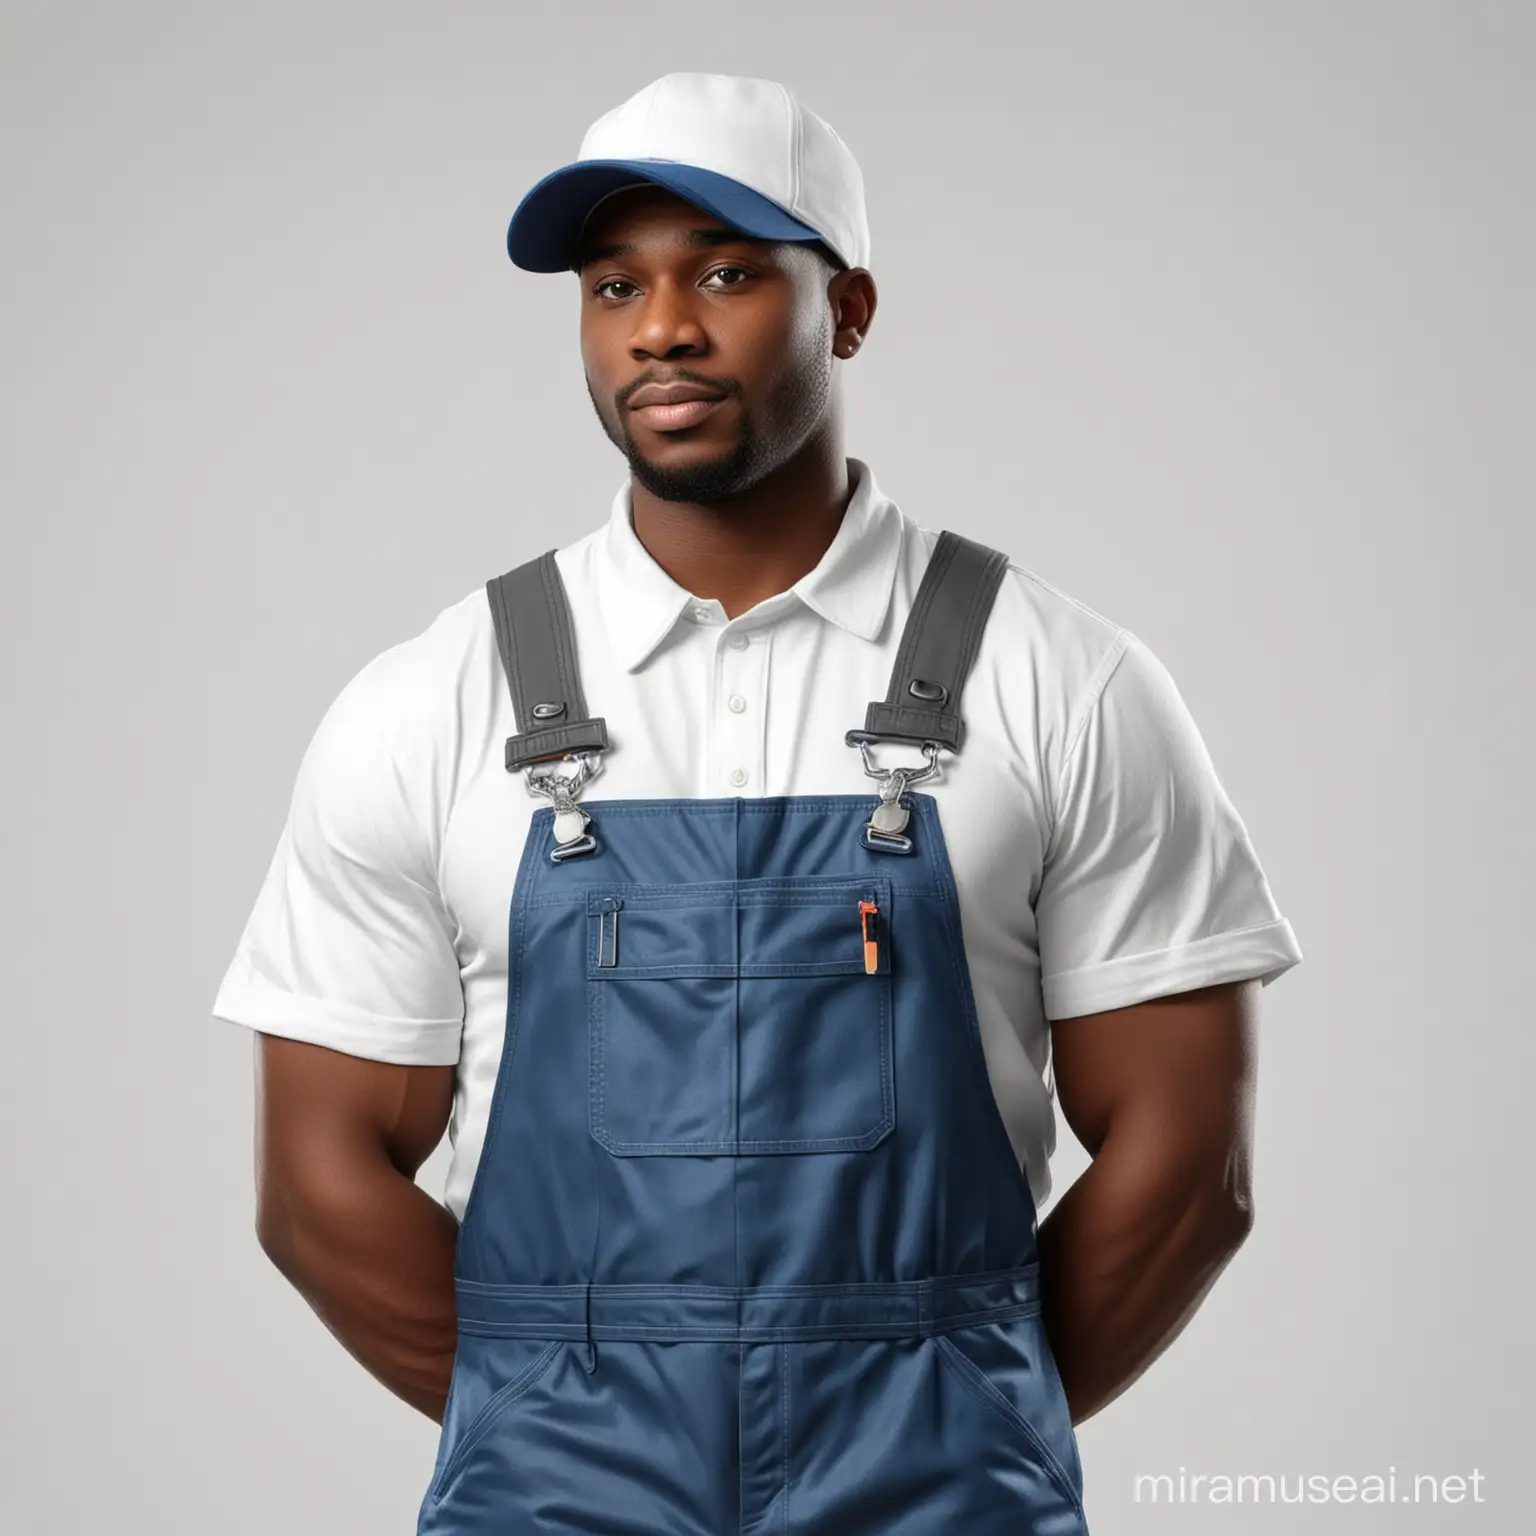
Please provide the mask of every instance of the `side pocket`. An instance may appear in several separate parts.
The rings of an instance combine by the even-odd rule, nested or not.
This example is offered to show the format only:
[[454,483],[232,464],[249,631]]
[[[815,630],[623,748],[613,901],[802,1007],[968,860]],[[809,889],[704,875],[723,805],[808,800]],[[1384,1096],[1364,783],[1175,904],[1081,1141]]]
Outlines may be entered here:
[[[540,1344],[538,1340],[476,1340],[476,1345],[488,1345],[484,1358],[476,1360],[462,1349],[457,1353],[443,1429],[443,1443],[446,1453],[428,1490],[427,1501],[435,1504],[444,1498],[480,1442],[503,1420],[509,1411],[547,1373],[566,1341],[557,1338]],[[513,1366],[513,1375],[493,1391],[477,1410],[470,1407],[472,1383],[483,1380],[497,1353],[510,1346],[540,1346],[532,1358]],[[461,1404],[471,1415],[459,1428],[454,1421],[463,1418]],[[461,1346],[468,1336],[460,1333]]]
[[[991,1410],[1021,1439],[1031,1455],[1080,1516],[1083,1512],[1080,1463],[1066,1402],[1037,1314],[1007,1321],[933,1335],[939,1357],[977,1402]],[[985,1366],[957,1342],[957,1334],[967,1339]],[[1055,1450],[1046,1438],[1056,1441]]]

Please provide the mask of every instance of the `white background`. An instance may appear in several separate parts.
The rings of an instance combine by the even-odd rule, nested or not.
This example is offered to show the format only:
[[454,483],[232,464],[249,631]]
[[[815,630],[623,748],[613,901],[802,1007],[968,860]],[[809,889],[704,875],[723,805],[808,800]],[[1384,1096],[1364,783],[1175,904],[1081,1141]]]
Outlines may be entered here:
[[[519,273],[504,255],[506,217],[532,181],[573,157],[588,122],[663,72],[698,68],[779,78],[840,131],[865,168],[880,313],[848,380],[848,446],[918,522],[980,537],[1143,637],[1177,678],[1307,959],[1263,998],[1255,1232],[1184,1335],[1127,1395],[1079,1429],[1094,1533],[1521,1530],[1531,1355],[1529,1280],[1531,729],[1524,609],[1533,547],[1533,15],[1521,3],[1210,3],[677,6],[350,3],[49,3],[0,10],[0,360],[6,838],[3,1141],[6,1208],[0,1527],[54,1533],[408,1532],[429,1474],[438,1428],[364,1374],[259,1251],[253,1232],[251,1037],[207,1012],[278,836],[300,752],[346,678],[490,575],[599,523],[625,470],[584,394],[573,277]],[[1433,1509],[1148,1507],[1132,1501],[1136,1472],[1363,1475],[1483,1472],[1486,1504]],[[1064,1129],[1057,1191],[1083,1167]],[[445,1148],[421,1177],[440,1194]]]

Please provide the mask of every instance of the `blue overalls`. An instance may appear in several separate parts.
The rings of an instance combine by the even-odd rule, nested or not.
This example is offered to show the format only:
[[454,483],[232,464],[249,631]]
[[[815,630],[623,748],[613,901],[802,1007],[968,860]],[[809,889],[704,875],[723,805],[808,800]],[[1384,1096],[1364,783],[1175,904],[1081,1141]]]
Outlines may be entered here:
[[[510,906],[507,1030],[485,1140],[455,1251],[459,1338],[434,1474],[419,1511],[418,1536],[587,1536],[1084,1536],[1077,1441],[1041,1320],[1034,1203],[990,1088],[936,798],[907,789],[963,738],[957,703],[1007,559],[949,532],[941,536],[909,615],[887,696],[849,736],[878,792],[756,798],[575,800],[607,729],[585,709],[563,589],[551,553],[487,584],[520,733],[507,741],[507,765],[552,802],[533,813]],[[867,748],[882,739],[921,744],[926,768],[877,769]]]

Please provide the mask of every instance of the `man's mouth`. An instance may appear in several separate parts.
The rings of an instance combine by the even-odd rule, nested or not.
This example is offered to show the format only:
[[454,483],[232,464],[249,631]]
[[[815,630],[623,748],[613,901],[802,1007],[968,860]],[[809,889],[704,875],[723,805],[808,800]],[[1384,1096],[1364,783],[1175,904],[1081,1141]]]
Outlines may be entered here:
[[653,430],[668,431],[695,425],[721,405],[724,397],[693,399],[671,403],[653,404],[633,408],[632,414]]

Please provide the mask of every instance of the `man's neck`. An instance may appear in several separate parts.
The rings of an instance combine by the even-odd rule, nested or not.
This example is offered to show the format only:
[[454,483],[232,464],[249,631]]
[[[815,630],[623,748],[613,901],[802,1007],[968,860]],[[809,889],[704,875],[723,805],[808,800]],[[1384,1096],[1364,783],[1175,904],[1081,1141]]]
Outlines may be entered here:
[[631,480],[632,524],[640,543],[673,580],[697,597],[718,599],[730,619],[784,590],[815,568],[836,535],[853,489],[841,441],[830,440],[810,446],[740,497],[719,504],[662,501]]

